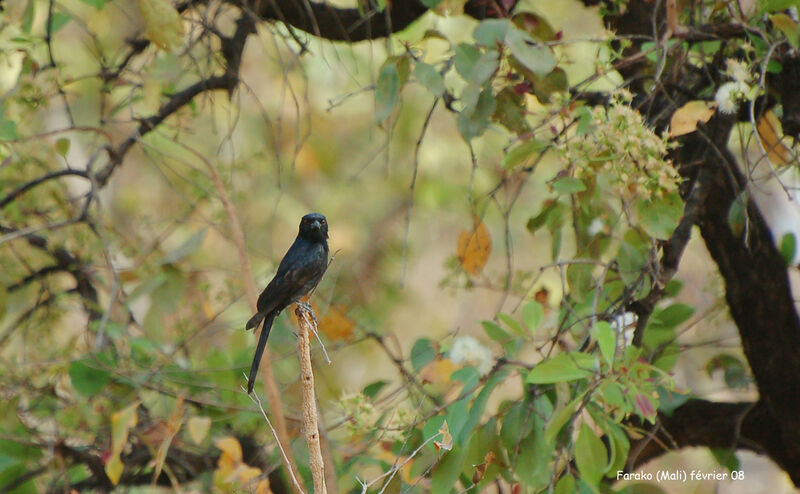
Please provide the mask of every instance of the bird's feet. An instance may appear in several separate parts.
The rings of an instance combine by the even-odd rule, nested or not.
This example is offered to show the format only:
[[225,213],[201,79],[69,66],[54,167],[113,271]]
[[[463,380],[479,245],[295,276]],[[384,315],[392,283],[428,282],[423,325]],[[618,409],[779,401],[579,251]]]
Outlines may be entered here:
[[317,326],[317,321],[316,316],[314,312],[310,303],[306,302],[298,301],[300,302],[296,302],[297,306],[304,312],[308,314],[310,314],[311,318],[313,321],[315,326]]

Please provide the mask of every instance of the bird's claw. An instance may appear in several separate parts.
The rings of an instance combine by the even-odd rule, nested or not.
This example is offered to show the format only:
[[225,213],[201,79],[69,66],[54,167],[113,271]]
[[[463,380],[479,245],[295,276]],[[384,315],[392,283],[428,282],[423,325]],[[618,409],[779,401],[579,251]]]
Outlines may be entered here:
[[297,304],[301,309],[301,310],[310,315],[312,320],[313,320],[315,326],[317,326],[317,321],[316,316],[310,303],[306,302],[297,302]]

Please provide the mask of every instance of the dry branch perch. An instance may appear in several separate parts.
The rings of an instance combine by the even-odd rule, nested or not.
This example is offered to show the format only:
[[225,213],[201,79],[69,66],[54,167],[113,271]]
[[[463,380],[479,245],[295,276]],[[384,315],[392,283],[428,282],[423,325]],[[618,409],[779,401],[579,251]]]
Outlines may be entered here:
[[298,355],[300,363],[303,398],[303,430],[309,449],[309,464],[312,474],[315,494],[327,494],[324,472],[324,468],[317,417],[317,412],[313,373],[310,349],[310,333],[315,329],[315,324],[311,309],[298,304],[295,313],[297,317],[299,329],[298,336]]
[[[249,260],[247,254],[244,234],[234,205],[227,193],[221,178],[212,163],[199,153],[193,153],[205,163],[211,175],[229,221],[233,241],[235,245],[244,282],[247,300],[252,311],[256,311],[257,299],[257,294],[254,281],[251,274]],[[267,348],[263,356],[265,365],[261,365],[260,369],[267,396],[269,407],[275,423],[276,435],[279,445],[283,451],[291,451],[290,443],[278,385],[272,372],[271,361],[271,356]],[[293,486],[298,493],[303,493],[302,478],[292,457],[287,455],[280,455],[284,460],[292,478],[300,484]]]

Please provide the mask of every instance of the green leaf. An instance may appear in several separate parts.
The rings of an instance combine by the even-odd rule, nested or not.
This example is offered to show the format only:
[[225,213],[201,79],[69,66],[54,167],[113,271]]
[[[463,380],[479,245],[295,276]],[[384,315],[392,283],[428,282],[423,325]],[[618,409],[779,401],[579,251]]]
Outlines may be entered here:
[[206,227],[191,236],[178,247],[175,249],[169,252],[162,258],[161,263],[164,264],[173,264],[198,250],[201,247],[207,231]]
[[12,140],[18,137],[16,122],[9,120],[0,121],[0,140]]
[[416,80],[430,91],[435,96],[440,96],[444,93],[445,89],[444,81],[442,76],[436,68],[423,62],[418,62],[416,65],[413,73]]
[[[510,131],[518,135],[529,135],[532,131],[527,119],[528,117],[523,96],[519,94],[510,87],[504,87],[496,96],[496,105],[495,110],[492,116],[492,120],[504,126]],[[504,159],[504,167],[506,163]]]
[[134,289],[125,300],[129,303],[142,296],[149,294],[163,285],[168,281],[168,277],[164,272],[160,272],[155,276],[144,281],[138,285]]
[[668,390],[660,386],[657,389],[659,397],[659,413],[664,414],[667,416],[671,416],[675,409],[681,406],[688,401],[690,397],[688,394],[684,394]]
[[554,494],[573,494],[577,492],[576,487],[575,478],[571,475],[567,473],[561,477],[555,487]]
[[608,322],[604,321],[600,321],[594,326],[596,340],[597,340],[601,355],[610,366],[613,366],[616,349],[616,334]]
[[28,0],[28,2],[22,16],[22,30],[26,35],[31,33],[33,21],[35,17],[36,0]]
[[585,481],[593,486],[597,486],[602,478],[607,466],[608,459],[606,447],[585,422],[581,426],[581,428],[575,443],[575,459],[578,470]]
[[557,260],[558,258],[562,242],[562,232],[560,228],[551,232],[552,237],[551,252],[551,256],[553,261]]
[[491,321],[482,321],[481,323],[486,333],[492,340],[502,343],[511,339],[511,336],[497,324]]
[[781,63],[774,59],[770,59],[767,63],[767,72],[771,73],[772,74],[779,74],[781,73],[783,69],[783,65]]
[[78,392],[87,397],[91,397],[102,391],[111,379],[110,374],[106,371],[97,367],[95,363],[88,359],[76,361],[71,363],[68,371],[72,384]]
[[640,280],[643,270],[647,264],[648,258],[647,245],[640,243],[633,245],[624,240],[620,245],[617,257],[618,270],[620,277],[627,287],[633,287],[635,283]]
[[726,354],[720,354],[709,360],[706,366],[706,371],[710,377],[716,370],[722,370],[724,379],[727,386],[731,388],[742,388],[750,385],[750,378],[743,362],[738,358],[734,356]]
[[532,409],[529,401],[518,401],[510,408],[504,417],[500,433],[500,438],[504,446],[509,450],[514,449],[520,441],[520,437],[524,437],[528,435],[534,424]]
[[71,141],[67,138],[61,138],[56,141],[55,148],[57,153],[61,156],[65,158],[69,151]]
[[576,112],[578,116],[578,121],[576,129],[576,135],[581,136],[586,135],[594,129],[593,120],[593,112],[588,108],[584,106],[578,108]]
[[636,210],[639,217],[640,224],[647,234],[658,239],[665,240],[669,238],[678,225],[683,214],[683,204],[678,193],[674,192],[659,198],[655,198],[651,200],[640,200],[636,202]]
[[800,45],[800,27],[789,15],[782,13],[778,13],[768,16],[773,25],[781,31],[786,37],[792,48],[797,49]]
[[519,454],[515,466],[514,471],[519,477],[521,481],[531,488],[537,491],[545,487],[549,484],[552,474],[550,463],[555,447],[555,443],[546,441],[540,425],[537,423],[535,428],[526,438],[521,441],[519,449]]
[[570,290],[570,294],[573,299],[578,302],[584,301],[590,292],[594,290],[594,280],[593,276],[594,264],[574,263],[567,267],[566,275]]
[[526,69],[537,75],[543,76],[551,72],[556,67],[556,61],[550,49],[537,43],[527,34],[515,28],[510,28],[507,33],[505,41],[514,59]]
[[419,372],[422,368],[433,360],[436,356],[436,352],[433,347],[431,339],[425,338],[421,338],[417,340],[412,348],[410,356],[413,368],[415,372]]
[[[29,460],[39,460],[43,455],[43,451],[38,447],[26,444],[28,442],[19,442],[9,439],[0,439],[0,455],[3,457],[12,459],[28,461]],[[25,440],[21,438],[20,440]]]
[[522,12],[514,14],[511,21],[520,29],[526,32],[538,40],[546,42],[555,40],[558,36],[556,32],[548,22],[543,17],[531,12]]
[[530,371],[525,380],[526,383],[539,384],[547,384],[565,381],[569,381],[586,378],[592,375],[596,364],[596,358],[592,355],[580,352],[572,352],[568,353],[561,353],[539,363]]
[[383,380],[379,380],[369,384],[363,388],[362,393],[367,397],[371,399],[375,397],[388,383],[388,381]]
[[574,177],[562,177],[553,182],[552,187],[555,192],[559,194],[571,194],[581,192],[586,190],[586,187],[582,180]]
[[749,199],[749,195],[746,190],[737,196],[737,197],[730,205],[727,218],[728,224],[734,236],[739,237],[743,233],[746,220],[746,206]]
[[506,155],[502,164],[505,169],[512,169],[517,165],[548,148],[550,144],[549,142],[535,139],[530,139],[511,149]]
[[490,122],[490,118],[495,108],[495,100],[491,88],[485,88],[480,95],[477,104],[472,112],[463,111],[459,114],[457,123],[459,131],[465,140],[468,141],[483,134]]
[[480,50],[474,45],[461,43],[455,47],[455,67],[457,71],[465,81],[471,81],[473,71],[475,65],[481,56]]
[[475,428],[478,424],[484,412],[488,399],[498,384],[502,382],[506,377],[506,372],[498,372],[489,379],[483,387],[478,395],[474,400],[470,408],[467,418],[462,427],[458,437],[453,432],[453,435],[456,440],[457,444],[466,445]]
[[544,310],[541,304],[536,301],[529,301],[522,307],[522,319],[528,329],[532,332],[538,328],[543,318]]
[[95,8],[99,10],[101,10],[105,4],[106,4],[107,0],[81,0],[82,2]]
[[544,103],[551,103],[550,97],[553,93],[566,91],[569,87],[567,74],[563,69],[556,67],[549,73],[544,76],[535,76],[531,81],[533,86],[534,92],[539,100]]
[[66,13],[60,12],[54,12],[51,19],[51,34],[54,34],[66,25],[71,19],[71,15]]
[[433,9],[437,7],[444,0],[421,0],[422,4],[430,9]]
[[390,60],[385,62],[380,71],[376,85],[375,98],[376,102],[375,121],[382,122],[391,115],[398,99],[400,84],[400,78],[396,60]]
[[741,466],[735,450],[726,448],[710,448],[711,453],[719,465],[731,471],[740,470]]
[[608,477],[615,478],[617,471],[623,470],[627,462],[630,449],[630,442],[626,434],[619,425],[610,421],[607,416],[595,420],[606,434],[609,440],[610,452],[610,456],[606,472]]
[[675,303],[661,310],[657,311],[653,314],[654,319],[663,326],[668,327],[675,327],[689,319],[693,315],[695,311],[694,307],[680,303]]
[[782,236],[780,247],[780,252],[787,266],[791,265],[794,261],[797,252],[796,239],[794,233],[788,232]]
[[445,453],[434,466],[431,476],[431,492],[447,493],[451,491],[462,470],[468,448],[459,447]]
[[446,421],[448,425],[449,431],[453,439],[454,448],[457,449],[464,445],[460,440],[463,427],[467,420],[467,407],[469,399],[465,398],[457,401],[448,406],[447,411]]
[[[30,471],[30,467],[24,463],[16,462],[12,460],[6,461],[2,461],[3,457],[0,455],[0,488],[4,493],[17,494],[35,494],[42,491],[37,487],[33,477],[27,475]],[[12,489],[7,489],[6,486],[17,481],[21,482]]]
[[566,208],[563,204],[555,200],[546,200],[543,204],[541,211],[537,216],[530,218],[526,225],[526,227],[530,233],[534,233],[543,226],[547,225],[548,229],[552,232],[559,228],[563,225]]
[[507,31],[510,25],[507,19],[483,19],[473,32],[473,39],[479,44],[488,48],[494,48],[499,44],[504,42]]
[[564,406],[553,413],[547,425],[545,432],[545,438],[547,442],[553,442],[556,438],[564,426],[572,419],[579,404],[583,399],[587,391],[583,391]]
[[475,63],[469,80],[479,85],[482,85],[490,79],[497,70],[499,65],[499,53],[493,49],[482,54],[479,59]]
[[796,7],[800,5],[800,1],[796,0],[758,0],[758,7],[759,13],[782,11],[791,7]]
[[509,315],[504,313],[498,313],[497,316],[504,324],[518,334],[522,336],[525,332],[523,329],[521,324],[515,319]]

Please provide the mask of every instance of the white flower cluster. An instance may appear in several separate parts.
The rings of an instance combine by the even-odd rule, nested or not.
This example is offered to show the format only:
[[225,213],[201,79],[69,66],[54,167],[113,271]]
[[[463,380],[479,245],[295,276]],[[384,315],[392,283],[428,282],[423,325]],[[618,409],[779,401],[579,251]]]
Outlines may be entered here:
[[371,400],[362,393],[342,395],[339,405],[346,418],[346,425],[349,433],[354,436],[365,435],[375,431],[382,420],[382,438],[391,441],[402,440],[405,432],[414,420],[413,414],[404,406],[395,407],[392,411],[384,416],[381,411],[377,409]]
[[457,365],[471,365],[475,367],[481,375],[486,375],[492,368],[495,363],[490,350],[473,337],[469,336],[460,336],[455,339],[449,355],[451,361]]
[[585,180],[601,180],[611,185],[623,199],[642,198],[646,199],[676,190],[680,177],[666,158],[668,147],[666,135],[660,136],[646,125],[641,114],[629,105],[629,93],[620,90],[615,93],[608,108],[598,106],[591,109],[591,130],[582,134],[565,134],[558,137],[556,148],[562,158],[574,168],[576,177]]
[[715,100],[719,111],[726,114],[732,114],[738,112],[739,103],[751,99],[752,95],[752,88],[748,83],[751,77],[747,67],[742,61],[732,59],[728,59],[726,73],[732,80],[721,85],[718,89],[715,95]]

